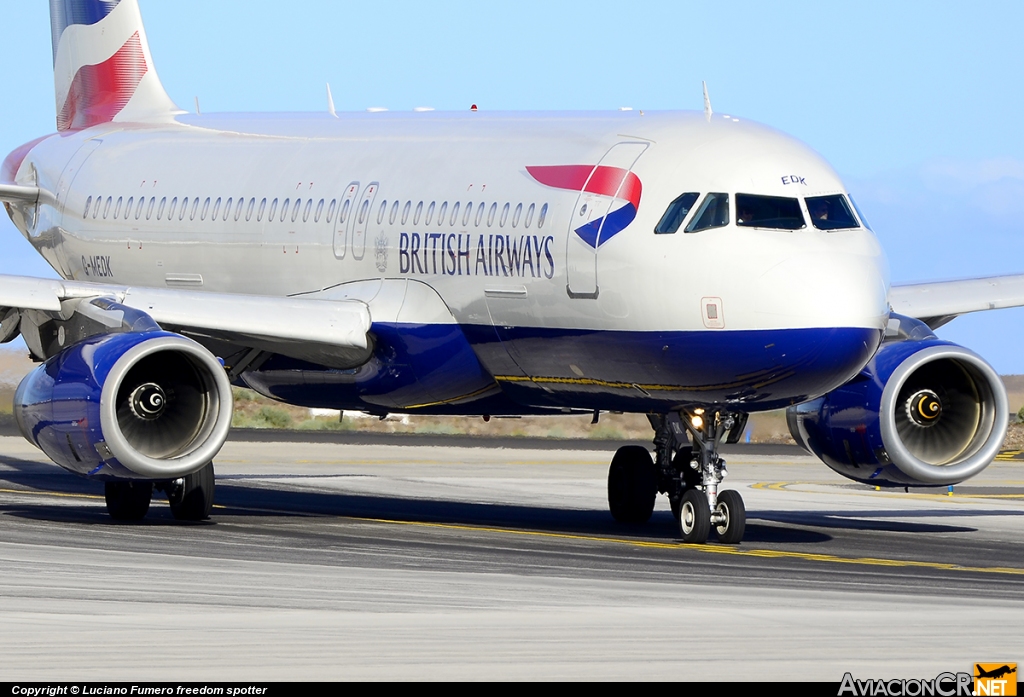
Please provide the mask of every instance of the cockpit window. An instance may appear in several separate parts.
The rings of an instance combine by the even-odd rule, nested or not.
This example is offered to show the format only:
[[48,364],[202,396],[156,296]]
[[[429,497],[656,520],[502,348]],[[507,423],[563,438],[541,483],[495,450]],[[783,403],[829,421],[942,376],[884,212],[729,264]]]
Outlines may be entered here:
[[699,194],[695,192],[684,193],[671,202],[661,219],[654,229],[655,234],[669,234],[677,232],[681,224],[697,199]]
[[737,226],[787,230],[795,230],[805,228],[806,224],[800,208],[798,199],[792,198],[765,196],[746,194],[736,194]]
[[862,225],[869,230],[872,230],[872,228],[864,215],[862,211],[856,203],[855,199],[850,195],[850,200],[859,218]]
[[820,230],[832,230],[854,228],[860,227],[845,197],[839,193],[835,195],[805,198],[807,206],[814,227]]
[[712,228],[723,227],[729,224],[729,204],[728,193],[709,193],[705,197],[693,219],[685,229],[685,232],[696,232]]

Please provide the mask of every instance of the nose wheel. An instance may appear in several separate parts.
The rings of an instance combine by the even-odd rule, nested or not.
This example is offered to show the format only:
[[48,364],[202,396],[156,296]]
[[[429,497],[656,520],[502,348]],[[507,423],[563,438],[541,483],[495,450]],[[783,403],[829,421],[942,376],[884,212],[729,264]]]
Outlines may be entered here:
[[727,474],[725,461],[717,455],[720,442],[736,442],[745,425],[746,416],[715,410],[696,409],[690,413],[685,412],[649,416],[655,430],[654,447],[656,458],[653,462],[647,450],[636,446],[626,446],[617,451],[609,471],[608,486],[609,509],[618,522],[641,523],[650,519],[657,493],[666,494],[679,527],[679,535],[683,542],[697,544],[705,543],[713,531],[722,544],[736,544],[742,541],[746,524],[746,511],[741,495],[733,490],[719,492],[719,485]]

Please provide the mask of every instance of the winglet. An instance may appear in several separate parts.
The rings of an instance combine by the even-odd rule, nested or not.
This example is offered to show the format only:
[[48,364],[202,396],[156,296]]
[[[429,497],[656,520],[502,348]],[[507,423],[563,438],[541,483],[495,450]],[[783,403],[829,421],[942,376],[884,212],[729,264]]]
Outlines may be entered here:
[[328,81],[327,86],[327,91],[328,111],[331,116],[337,118],[337,115],[333,98],[330,86]]
[[713,113],[707,89],[706,82],[702,81],[703,94],[704,104],[704,114],[707,121],[710,122],[712,117]]

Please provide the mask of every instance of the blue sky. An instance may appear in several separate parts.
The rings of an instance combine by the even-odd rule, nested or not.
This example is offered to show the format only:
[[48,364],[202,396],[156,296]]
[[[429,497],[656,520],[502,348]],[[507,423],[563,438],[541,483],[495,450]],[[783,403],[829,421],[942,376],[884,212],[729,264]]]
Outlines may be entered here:
[[[203,112],[325,110],[325,83],[330,81],[338,110],[361,110],[368,107],[464,109],[474,102],[484,109],[700,109],[700,81],[707,80],[714,110],[764,122],[802,139],[823,154],[843,176],[888,251],[894,282],[1024,272],[1024,132],[1021,127],[1024,2],[865,2],[847,3],[659,2],[385,2],[217,2],[140,0],[157,69],[171,96],[186,109],[198,95]],[[5,10],[6,99],[0,100],[0,150],[5,152],[54,128],[52,69],[47,2],[9,3]],[[979,352],[1002,373],[1024,373],[1024,310],[1017,309],[961,317],[939,333]],[[0,273],[52,274],[3,215],[0,225]]]

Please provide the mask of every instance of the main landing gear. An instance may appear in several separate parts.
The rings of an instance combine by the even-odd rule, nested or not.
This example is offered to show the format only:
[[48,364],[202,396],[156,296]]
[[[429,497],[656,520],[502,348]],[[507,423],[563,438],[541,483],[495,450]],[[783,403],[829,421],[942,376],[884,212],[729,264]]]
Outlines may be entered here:
[[717,488],[727,474],[725,463],[718,455],[718,445],[724,441],[736,442],[746,423],[746,415],[696,409],[690,412],[648,416],[654,429],[655,458],[643,447],[625,446],[616,452],[609,471],[608,486],[609,507],[614,519],[624,523],[644,523],[651,517],[657,493],[666,493],[679,526],[680,536],[686,543],[704,543],[714,528],[720,542],[727,544],[740,543],[745,530],[746,514],[741,496],[733,490],[719,492]]
[[136,521],[143,519],[148,512],[154,490],[164,491],[167,495],[172,514],[175,519],[185,521],[200,521],[208,518],[213,505],[215,482],[213,462],[210,462],[198,471],[175,480],[154,482],[148,481],[113,481],[105,483],[105,497],[109,515],[115,520]]

